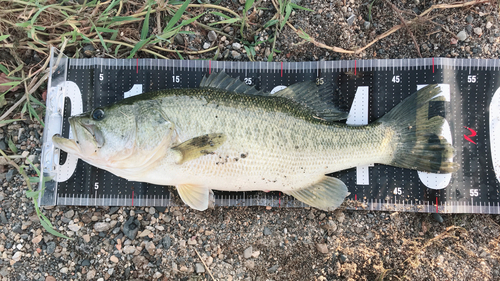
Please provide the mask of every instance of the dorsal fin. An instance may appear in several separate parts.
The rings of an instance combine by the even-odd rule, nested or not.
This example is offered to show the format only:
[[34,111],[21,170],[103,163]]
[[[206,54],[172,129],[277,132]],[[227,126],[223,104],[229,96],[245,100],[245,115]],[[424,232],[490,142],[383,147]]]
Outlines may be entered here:
[[[333,102],[334,94],[333,96],[334,89],[332,84],[325,84],[318,86],[312,81],[298,83],[291,85],[286,88],[275,93],[273,96],[283,97],[294,101],[308,108],[314,116],[327,121],[335,121],[347,119],[348,113],[340,110]],[[269,96],[269,93],[257,90],[253,87],[247,85],[239,79],[231,77],[223,71],[211,74],[207,77],[205,76],[200,83],[200,87],[210,87],[242,94]]]
[[210,87],[224,90],[242,94],[253,95],[269,95],[262,91],[257,90],[254,86],[250,87],[243,82],[237,78],[234,78],[230,76],[223,71],[219,72],[210,74],[208,77],[204,76],[199,86],[200,87]]
[[332,84],[325,84],[318,86],[312,81],[307,81],[293,84],[288,87],[277,92],[273,95],[290,99],[310,109],[313,113],[316,116],[327,121],[335,121],[347,119],[348,113],[340,110],[334,103],[334,94],[333,96],[334,88]]

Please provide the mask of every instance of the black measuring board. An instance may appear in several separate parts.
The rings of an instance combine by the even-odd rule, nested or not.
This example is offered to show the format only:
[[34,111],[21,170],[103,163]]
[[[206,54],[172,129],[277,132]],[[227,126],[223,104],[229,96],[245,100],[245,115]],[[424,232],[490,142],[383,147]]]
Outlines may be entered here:
[[[88,111],[96,107],[114,103],[128,96],[159,89],[197,87],[202,78],[209,73],[223,71],[259,89],[270,91],[302,81],[333,84],[335,89],[335,102],[344,110],[349,112],[347,123],[355,125],[370,123],[381,117],[418,89],[428,84],[440,84],[445,100],[429,105],[429,118],[438,115],[445,117],[449,128],[448,132],[456,152],[454,159],[460,166],[458,171],[447,176],[426,174],[411,170],[376,164],[337,172],[330,175],[341,179],[349,189],[347,208],[420,212],[477,213],[500,213],[500,111],[500,68],[500,60],[430,58],[422,59],[339,61],[302,62],[250,62],[196,61],[145,59],[124,59],[120,60],[95,58],[91,59],[63,59],[58,67],[61,71],[51,77],[46,120],[48,134],[60,133],[67,138],[69,134],[68,116]],[[53,147],[45,133],[42,166],[46,175],[56,175],[54,180],[48,182],[46,191],[40,202],[44,205],[90,205],[165,206],[182,203],[173,189],[145,183],[128,181],[69,156]],[[226,206],[253,206],[300,207],[304,204],[278,192],[215,192],[215,205]],[[52,154],[58,160],[48,164]]]

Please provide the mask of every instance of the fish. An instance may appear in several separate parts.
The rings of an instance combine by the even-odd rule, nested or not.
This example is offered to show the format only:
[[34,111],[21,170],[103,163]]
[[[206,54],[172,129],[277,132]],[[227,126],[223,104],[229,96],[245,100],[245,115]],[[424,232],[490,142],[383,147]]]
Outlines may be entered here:
[[194,209],[202,211],[208,208],[212,190],[231,191],[279,191],[318,209],[330,211],[338,208],[349,194],[347,186],[341,180],[327,175],[334,172],[374,163],[433,173],[453,173],[459,166],[453,162],[454,147],[441,135],[446,121],[442,116],[429,117],[430,102],[445,100],[438,85],[429,85],[412,94],[379,119],[365,126],[351,126],[342,122],[349,116],[335,105],[333,85],[329,82],[319,86],[313,81],[295,83],[273,94],[251,87],[221,71],[204,77],[197,88],[164,89],[141,94],[68,118],[74,139],[68,139],[55,134],[52,138],[54,145],[92,165],[129,180],[175,187],[182,201]]

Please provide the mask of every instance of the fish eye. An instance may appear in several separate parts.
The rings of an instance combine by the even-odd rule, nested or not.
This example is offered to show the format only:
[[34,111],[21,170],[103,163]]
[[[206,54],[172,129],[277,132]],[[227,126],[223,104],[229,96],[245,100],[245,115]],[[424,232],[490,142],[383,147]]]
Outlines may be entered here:
[[100,108],[95,109],[92,113],[92,119],[98,121],[102,120],[105,117],[104,110]]

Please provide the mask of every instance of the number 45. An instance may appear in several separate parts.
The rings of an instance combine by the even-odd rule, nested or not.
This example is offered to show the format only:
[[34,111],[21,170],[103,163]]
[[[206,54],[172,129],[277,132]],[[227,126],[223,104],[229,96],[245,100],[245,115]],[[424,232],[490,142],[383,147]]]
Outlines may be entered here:
[[394,189],[393,193],[396,195],[401,195],[402,193],[402,188],[400,187],[398,187]]

